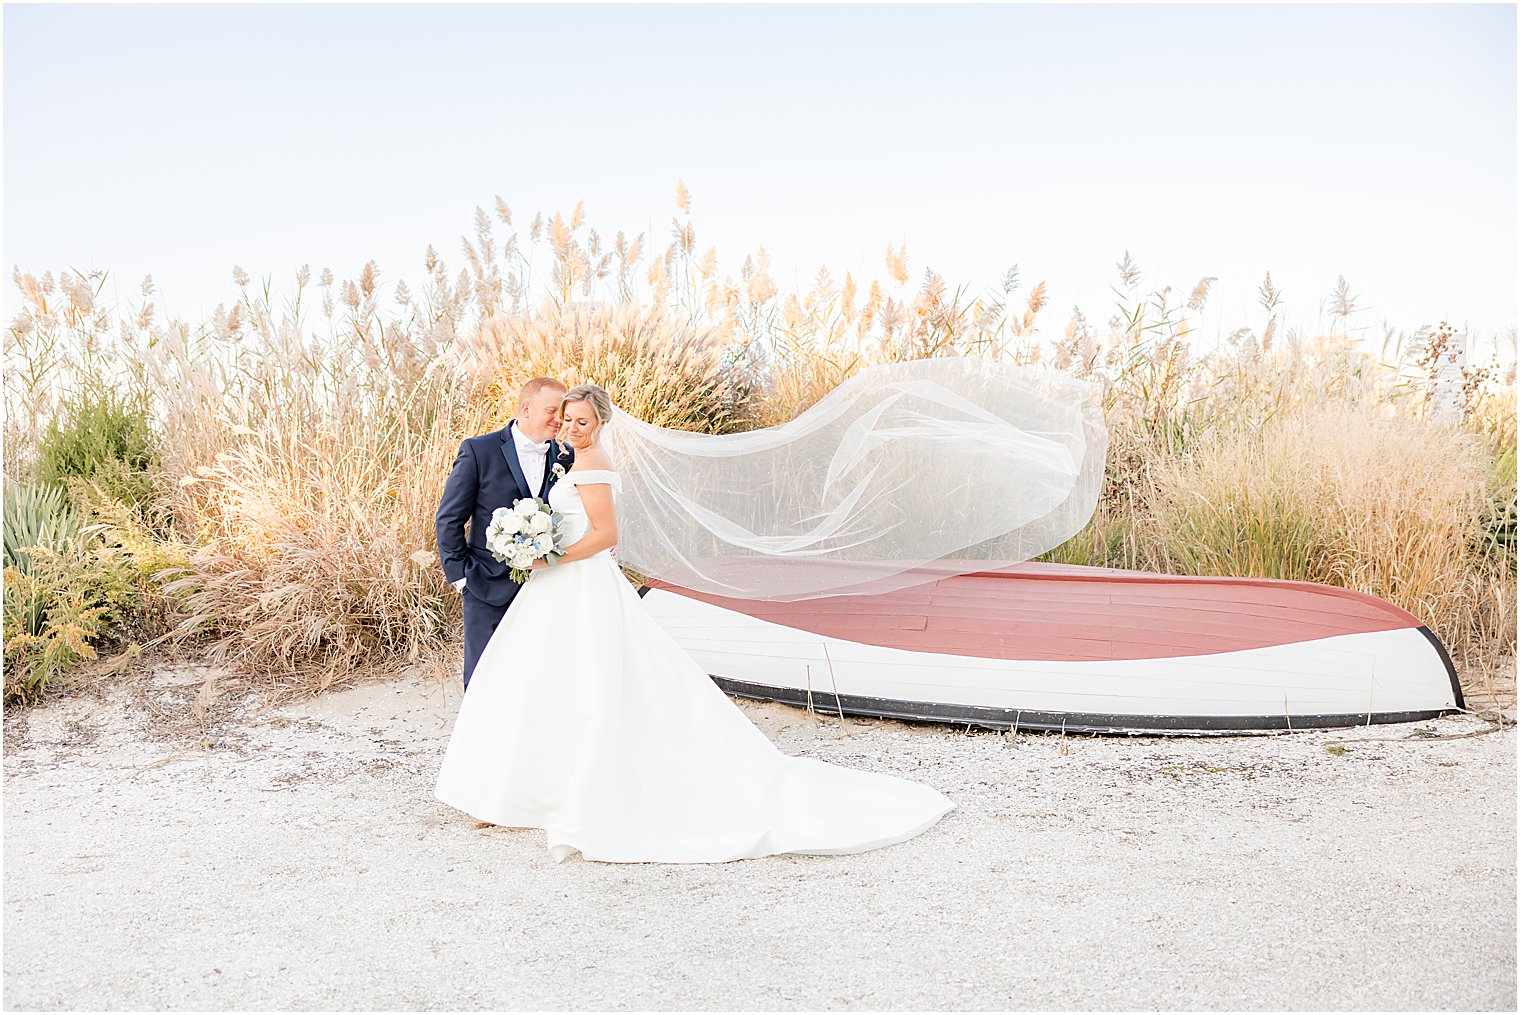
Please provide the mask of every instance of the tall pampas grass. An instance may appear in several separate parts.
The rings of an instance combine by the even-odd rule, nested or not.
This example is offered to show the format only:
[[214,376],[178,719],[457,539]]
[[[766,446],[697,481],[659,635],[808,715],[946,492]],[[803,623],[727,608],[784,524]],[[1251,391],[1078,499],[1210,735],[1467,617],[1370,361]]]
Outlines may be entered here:
[[1145,286],[1143,268],[1127,253],[1117,264],[1116,313],[1050,322],[1051,290],[1012,265],[989,287],[958,285],[911,258],[906,245],[888,246],[876,273],[837,275],[825,267],[798,286],[782,285],[763,246],[734,265],[700,243],[692,190],[678,182],[667,236],[598,231],[584,203],[521,221],[501,198],[477,211],[458,266],[428,247],[416,283],[394,282],[372,261],[348,279],[302,267],[283,297],[236,267],[237,300],[198,323],[163,318],[148,278],[135,305],[102,307],[103,273],[12,274],[22,304],[5,341],[5,475],[30,480],[40,433],[72,395],[127,389],[150,404],[159,447],[157,488],[169,489],[178,566],[160,577],[188,600],[181,630],[208,636],[214,656],[290,688],[324,687],[393,662],[451,650],[459,608],[434,559],[433,511],[460,438],[500,427],[513,412],[520,383],[535,374],[603,384],[622,408],[661,426],[717,433],[789,421],[858,371],[882,362],[957,354],[1048,365],[1096,384],[1111,434],[1103,496],[1089,525],[1047,559],[1148,570],[1272,575],[1343,584],[1386,597],[1420,615],[1467,659],[1498,660],[1514,646],[1514,364],[1476,364],[1463,377],[1464,422],[1444,428],[1427,419],[1434,353],[1448,328],[1387,335],[1379,349],[1350,339],[1359,299],[1343,277],[1326,298],[1334,331],[1307,337],[1281,326],[1284,297],[1269,275],[1258,286],[1258,309],[1215,350],[1201,352],[1193,336],[1217,278],[1178,288]]
[[1471,590],[1464,576],[1481,533],[1483,480],[1488,466],[1470,435],[1408,419],[1374,417],[1332,408],[1280,416],[1258,429],[1211,430],[1182,455],[1156,461],[1152,472],[1160,490],[1148,519],[1153,538],[1173,570],[1192,574],[1245,575],[1326,583],[1382,597],[1423,617],[1451,617]]
[[557,306],[550,301],[533,314],[498,315],[487,319],[460,346],[458,370],[468,381],[473,398],[510,416],[522,383],[535,376],[554,376],[569,386],[588,381],[601,385],[620,408],[643,420],[665,427],[711,433],[727,432],[743,426],[751,378],[734,360],[732,323],[689,325],[674,320],[664,308],[628,303],[600,306]]
[[397,657],[415,661],[443,640],[453,622],[457,596],[444,583],[434,547],[433,520],[441,478],[447,475],[458,442],[453,426],[433,427],[452,418],[451,387],[417,386],[383,415],[339,412],[329,416],[264,417],[257,427],[235,426],[214,459],[182,479],[181,517],[197,528],[199,546],[188,573],[169,586],[189,596],[186,626],[212,635],[212,658],[277,678],[315,682],[319,687]]
[[[145,365],[159,392],[175,492],[174,515],[196,548],[187,568],[166,576],[168,589],[187,599],[182,629],[209,637],[212,658],[277,682],[322,687],[400,659],[416,660],[441,646],[457,621],[457,597],[437,566],[433,520],[439,490],[461,438],[484,425],[486,414],[438,352],[446,317],[434,316],[432,330],[378,319],[376,270],[371,263],[356,282],[338,288],[346,314],[330,296],[322,302],[331,323],[325,337],[303,335],[296,307],[282,314],[266,304],[243,303],[202,332],[172,333],[153,343]],[[321,285],[330,293],[336,285],[328,274]]]

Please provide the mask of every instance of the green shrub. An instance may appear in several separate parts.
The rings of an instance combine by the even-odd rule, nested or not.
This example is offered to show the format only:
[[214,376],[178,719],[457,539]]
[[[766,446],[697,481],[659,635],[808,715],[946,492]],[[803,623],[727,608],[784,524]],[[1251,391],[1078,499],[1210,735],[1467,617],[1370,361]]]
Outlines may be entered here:
[[80,482],[94,483],[108,498],[129,505],[146,518],[154,516],[158,495],[156,474],[160,458],[146,398],[107,389],[100,392],[89,392],[73,396],[46,428],[38,444],[37,481],[47,486],[63,489],[77,488]]

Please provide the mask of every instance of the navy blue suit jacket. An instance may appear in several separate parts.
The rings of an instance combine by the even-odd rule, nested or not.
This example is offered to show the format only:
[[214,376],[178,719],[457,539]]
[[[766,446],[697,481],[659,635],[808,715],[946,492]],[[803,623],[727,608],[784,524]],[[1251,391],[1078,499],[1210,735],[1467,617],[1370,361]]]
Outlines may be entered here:
[[[518,498],[534,496],[545,498],[556,479],[552,470],[556,463],[568,471],[574,460],[574,449],[564,442],[552,441],[546,459],[543,482],[538,490],[529,491],[511,432],[515,419],[499,431],[463,440],[446,483],[436,516],[436,534],[440,559],[450,584],[465,577],[469,593],[482,601],[498,607],[509,603],[521,586],[509,577],[510,565],[497,561],[485,547],[485,532],[494,509],[511,506]],[[465,526],[468,521],[470,529],[466,540]]]

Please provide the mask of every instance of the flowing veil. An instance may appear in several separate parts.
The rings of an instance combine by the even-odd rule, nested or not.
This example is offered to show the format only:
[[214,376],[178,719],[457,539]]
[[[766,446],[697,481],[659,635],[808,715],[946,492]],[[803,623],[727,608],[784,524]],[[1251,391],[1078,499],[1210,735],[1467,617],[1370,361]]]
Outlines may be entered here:
[[1052,370],[965,356],[882,364],[856,374],[792,421],[756,431],[711,435],[655,427],[615,407],[604,441],[622,480],[617,558],[630,569],[695,591],[737,598],[788,601],[846,594],[875,594],[996,563],[1024,561],[1059,545],[1083,528],[1096,506],[1103,477],[1108,438],[1094,385]]

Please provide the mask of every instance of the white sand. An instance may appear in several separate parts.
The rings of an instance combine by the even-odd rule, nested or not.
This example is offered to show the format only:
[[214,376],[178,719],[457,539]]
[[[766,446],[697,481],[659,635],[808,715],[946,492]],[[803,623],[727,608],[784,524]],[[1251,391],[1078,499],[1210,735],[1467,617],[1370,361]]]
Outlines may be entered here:
[[[785,751],[927,780],[960,806],[926,835],[883,851],[839,858],[782,857],[708,866],[553,864],[537,831],[486,828],[434,801],[430,790],[458,697],[416,677],[327,695],[313,702],[215,723],[200,747],[185,710],[203,670],[165,667],[146,685],[160,715],[131,704],[128,692],[61,700],[5,720],[4,1006],[8,1009],[879,1009],[1138,1008],[1515,1009],[1515,733],[1428,740],[1484,728],[1474,719],[1262,738],[1199,740],[1073,738],[993,735],[895,723],[823,723],[785,705],[742,705]],[[1369,737],[1399,740],[1347,744],[1339,757],[1326,744]]]

